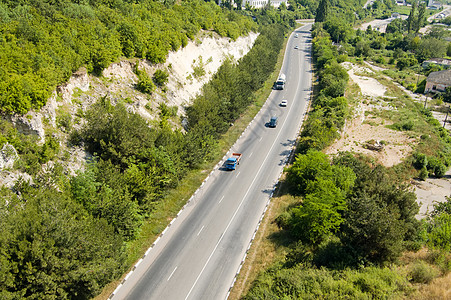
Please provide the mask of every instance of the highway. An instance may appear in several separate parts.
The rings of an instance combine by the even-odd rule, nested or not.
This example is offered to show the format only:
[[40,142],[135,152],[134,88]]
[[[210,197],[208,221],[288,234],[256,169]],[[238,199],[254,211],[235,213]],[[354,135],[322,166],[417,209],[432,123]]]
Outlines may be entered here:
[[[115,299],[164,299],[168,300],[201,299],[225,299],[258,224],[294,144],[310,97],[312,76],[311,65],[310,24],[299,28],[289,38],[281,72],[287,75],[287,83],[284,90],[273,90],[261,110],[229,152],[241,152],[242,156],[239,166],[233,171],[227,171],[220,167],[215,169],[189,202],[145,256],[109,298]],[[266,127],[272,115],[278,117],[278,125],[274,128]],[[288,105],[284,107],[278,106],[283,99],[288,100]]]

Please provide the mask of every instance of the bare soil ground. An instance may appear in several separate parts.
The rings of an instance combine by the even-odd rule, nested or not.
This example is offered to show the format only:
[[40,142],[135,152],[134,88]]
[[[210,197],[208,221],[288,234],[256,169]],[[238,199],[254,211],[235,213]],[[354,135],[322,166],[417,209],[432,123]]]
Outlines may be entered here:
[[[328,154],[335,154],[341,151],[351,151],[364,154],[372,157],[379,163],[385,166],[390,167],[399,163],[412,151],[412,146],[415,142],[415,139],[410,138],[407,134],[387,128],[386,125],[391,124],[386,120],[384,120],[371,114],[372,111],[383,109],[394,109],[387,105],[382,98],[385,95],[386,87],[373,78],[356,74],[374,73],[368,68],[346,63],[345,66],[352,81],[358,84],[361,91],[360,100],[354,109],[354,118],[346,123],[340,138],[335,143],[324,151]],[[383,148],[379,151],[375,150],[371,150],[371,145],[375,143],[382,144]]]

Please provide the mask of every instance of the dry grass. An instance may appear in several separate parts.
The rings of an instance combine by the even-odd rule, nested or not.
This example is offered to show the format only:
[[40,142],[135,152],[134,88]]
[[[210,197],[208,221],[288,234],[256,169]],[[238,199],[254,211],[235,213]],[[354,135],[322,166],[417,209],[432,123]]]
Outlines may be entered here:
[[[430,283],[426,284],[419,283],[413,284],[416,289],[415,293],[408,298],[411,300],[442,300],[451,299],[451,273],[448,273],[440,268],[435,261],[437,256],[437,252],[431,251],[426,248],[423,248],[417,252],[405,252],[400,259],[400,265],[398,268],[401,274],[405,274],[405,276],[409,276],[409,271],[419,262],[423,262],[432,269],[437,271],[437,276]],[[450,259],[449,255],[448,253],[448,259]]]
[[235,300],[242,298],[248,292],[258,275],[276,261],[280,261],[287,253],[287,248],[283,244],[283,237],[277,234],[281,232],[274,220],[287,209],[298,202],[294,197],[287,195],[279,197],[274,197],[271,202],[254,240],[247,257],[228,299]]
[[421,286],[417,294],[410,298],[413,300],[442,300],[451,299],[451,273],[444,276],[434,279],[431,284]]

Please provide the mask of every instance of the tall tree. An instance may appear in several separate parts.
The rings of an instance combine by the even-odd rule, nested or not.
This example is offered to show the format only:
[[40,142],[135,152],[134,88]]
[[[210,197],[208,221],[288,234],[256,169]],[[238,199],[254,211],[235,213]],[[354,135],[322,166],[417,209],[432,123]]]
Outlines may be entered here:
[[418,2],[414,1],[413,0],[411,10],[409,14],[409,16],[407,20],[408,33],[411,33],[415,27],[415,22],[416,24],[415,18],[415,14],[417,3]]
[[330,5],[329,0],[321,0],[319,3],[316,13],[315,22],[325,22],[327,18],[329,10]]
[[425,21],[426,11],[426,5],[424,2],[420,4],[418,8],[418,15],[416,19],[415,26],[415,33],[418,33],[420,28],[422,27]]

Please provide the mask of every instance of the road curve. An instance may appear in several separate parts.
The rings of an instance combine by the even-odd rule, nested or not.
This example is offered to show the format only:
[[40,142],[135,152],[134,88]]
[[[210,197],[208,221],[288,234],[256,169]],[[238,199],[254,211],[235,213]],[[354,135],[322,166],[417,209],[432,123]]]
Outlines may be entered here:
[[[298,28],[289,38],[281,71],[287,75],[287,83],[284,90],[273,91],[260,111],[229,152],[242,152],[242,159],[236,171],[225,171],[221,166],[215,169],[197,192],[153,246],[126,277],[110,298],[115,299],[166,299],[170,300],[201,299],[225,299],[232,284],[275,186],[294,145],[298,132],[303,120],[310,96],[312,76],[311,65],[311,24]],[[276,128],[269,128],[266,124],[272,116],[278,116],[278,124]],[[282,99],[288,100],[287,108],[278,106]]]

